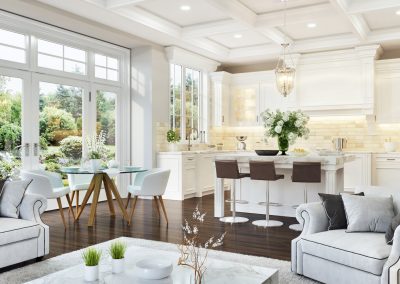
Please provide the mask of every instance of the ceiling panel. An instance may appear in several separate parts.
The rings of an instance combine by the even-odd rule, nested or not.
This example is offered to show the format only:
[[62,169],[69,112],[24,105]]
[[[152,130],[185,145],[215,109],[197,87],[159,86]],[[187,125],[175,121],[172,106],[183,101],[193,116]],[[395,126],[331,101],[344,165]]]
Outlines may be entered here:
[[[226,47],[231,48],[236,48],[249,46],[265,44],[270,42],[266,37],[256,32],[249,30],[245,30],[247,31],[241,31],[237,33],[227,33],[210,36],[209,39],[210,39]],[[237,35],[241,35],[241,38],[237,38],[234,36],[239,36]]]
[[[285,6],[285,4],[280,0],[240,0],[241,2],[256,13],[259,14],[266,13],[274,11],[283,10]],[[286,3],[288,9],[293,8],[300,7],[329,2],[326,0],[291,0]]]
[[396,27],[400,29],[400,16],[395,13],[400,10],[399,8],[390,8],[392,9],[387,9],[369,12],[364,14],[364,16],[370,28],[373,30],[388,28],[394,28]]
[[[147,10],[152,13],[176,24],[182,26],[187,26],[197,24],[204,23],[226,19],[228,19],[227,15],[226,15],[206,2],[207,1],[191,0],[150,0],[148,1],[144,1],[137,6]],[[183,11],[179,8],[184,5],[190,7],[190,11]]]
[[[322,37],[341,34],[351,33],[352,31],[351,27],[348,21],[344,16],[340,15],[334,15],[330,17],[320,18],[317,20],[313,20],[311,17],[309,21],[301,24],[297,23],[298,24],[287,25],[286,29],[287,35],[291,38],[295,40]],[[309,23],[313,23],[317,25],[313,28],[310,28],[307,26]]]

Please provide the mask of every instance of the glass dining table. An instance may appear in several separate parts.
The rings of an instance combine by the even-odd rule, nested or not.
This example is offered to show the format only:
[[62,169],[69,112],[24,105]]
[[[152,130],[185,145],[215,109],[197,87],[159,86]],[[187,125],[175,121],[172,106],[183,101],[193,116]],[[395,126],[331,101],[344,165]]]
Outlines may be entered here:
[[123,217],[130,225],[130,220],[114,180],[109,176],[116,176],[120,174],[131,174],[148,171],[146,169],[139,167],[126,167],[119,169],[109,169],[94,171],[69,167],[71,168],[62,168],[60,172],[70,175],[86,175],[88,174],[93,175],[89,186],[75,218],[75,220],[79,220],[80,217],[91,196],[93,195],[89,218],[88,225],[90,228],[94,225],[100,193],[103,184],[106,195],[110,213],[111,216],[115,216],[115,212],[113,200],[113,196],[114,196],[123,215]]

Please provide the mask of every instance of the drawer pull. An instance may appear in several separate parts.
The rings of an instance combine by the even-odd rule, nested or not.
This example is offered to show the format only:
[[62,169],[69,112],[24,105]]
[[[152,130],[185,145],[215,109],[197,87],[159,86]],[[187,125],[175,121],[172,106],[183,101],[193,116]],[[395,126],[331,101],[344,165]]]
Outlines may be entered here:
[[397,159],[393,158],[388,158],[385,160],[391,161],[395,161]]
[[190,161],[194,160],[194,158],[187,158],[188,161]]

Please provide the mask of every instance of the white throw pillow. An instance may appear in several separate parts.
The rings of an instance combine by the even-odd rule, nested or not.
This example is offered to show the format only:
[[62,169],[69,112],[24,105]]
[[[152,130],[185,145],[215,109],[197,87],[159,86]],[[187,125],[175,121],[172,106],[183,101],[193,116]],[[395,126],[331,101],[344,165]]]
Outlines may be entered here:
[[393,197],[367,197],[351,195],[342,195],[343,202],[345,208],[348,226],[346,232],[386,232],[394,215]]
[[15,181],[8,181],[4,186],[2,194],[0,198],[0,217],[4,217],[17,218],[19,217],[19,210],[26,190],[32,180],[19,180]]

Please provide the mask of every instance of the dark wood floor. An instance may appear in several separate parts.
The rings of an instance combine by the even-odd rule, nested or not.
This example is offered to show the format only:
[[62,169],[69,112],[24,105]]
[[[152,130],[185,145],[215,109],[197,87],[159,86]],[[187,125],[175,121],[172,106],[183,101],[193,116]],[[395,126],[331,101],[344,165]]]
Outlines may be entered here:
[[[69,216],[69,228],[65,231],[58,211],[45,212],[42,216],[43,221],[50,226],[50,254],[45,258],[49,258],[121,236],[163,241],[173,243],[180,243],[182,239],[182,231],[181,226],[185,218],[191,218],[192,212],[198,203],[200,211],[207,212],[206,219],[200,232],[204,238],[227,232],[224,243],[220,249],[224,251],[267,257],[284,260],[290,260],[290,241],[300,233],[289,230],[288,226],[296,222],[295,218],[280,217],[272,216],[272,219],[283,221],[285,226],[265,229],[253,226],[250,222],[232,225],[221,223],[218,219],[213,217],[213,196],[209,195],[202,198],[192,198],[182,202],[165,200],[165,204],[169,219],[168,228],[164,219],[159,219],[157,213],[152,207],[152,200],[139,200],[136,209],[131,226],[124,222],[116,204],[116,217],[110,217],[107,204],[103,202],[99,204],[94,228],[87,227],[89,211],[89,206],[86,207],[79,221],[74,224],[72,215]],[[237,215],[248,217],[251,221],[264,218],[264,215],[248,214],[242,214]]]

